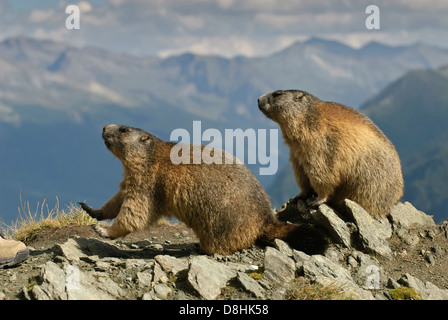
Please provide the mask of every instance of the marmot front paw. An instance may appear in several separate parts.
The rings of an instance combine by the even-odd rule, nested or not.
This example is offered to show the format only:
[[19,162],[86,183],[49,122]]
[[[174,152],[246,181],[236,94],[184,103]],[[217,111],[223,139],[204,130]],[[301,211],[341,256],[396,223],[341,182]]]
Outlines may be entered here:
[[102,237],[107,238],[109,237],[109,234],[108,229],[105,228],[96,224],[97,225],[93,225],[93,229]]

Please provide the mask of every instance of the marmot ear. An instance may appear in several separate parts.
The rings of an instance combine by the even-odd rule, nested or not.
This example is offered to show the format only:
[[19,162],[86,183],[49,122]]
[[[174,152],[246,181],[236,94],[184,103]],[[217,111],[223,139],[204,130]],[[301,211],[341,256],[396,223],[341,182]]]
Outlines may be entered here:
[[140,140],[140,141],[144,142],[150,139],[150,136],[146,135],[145,135],[141,137]]
[[305,95],[304,92],[300,91],[296,93],[295,93],[293,97],[293,101],[299,102],[304,96]]

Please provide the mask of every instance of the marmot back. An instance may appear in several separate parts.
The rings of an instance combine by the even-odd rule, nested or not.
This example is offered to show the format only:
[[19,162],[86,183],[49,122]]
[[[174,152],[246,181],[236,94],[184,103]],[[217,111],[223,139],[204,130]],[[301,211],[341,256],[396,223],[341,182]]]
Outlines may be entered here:
[[290,148],[290,157],[296,180],[301,190],[299,197],[308,199],[317,193],[317,197],[311,204],[318,205],[326,202],[337,207],[341,206],[345,198],[351,199],[361,205],[374,216],[384,217],[389,214],[391,207],[399,201],[403,194],[403,179],[399,157],[393,145],[380,129],[366,116],[348,107],[335,103],[322,101],[305,91],[293,90],[277,91],[264,95],[258,99],[259,108],[266,116],[279,124],[285,141]]
[[[96,228],[102,236],[114,238],[123,236],[130,232],[143,229],[153,225],[161,216],[173,216],[194,230],[200,241],[201,248],[207,253],[230,254],[238,250],[249,247],[257,240],[271,241],[278,237],[298,243],[297,249],[308,250],[308,247],[300,247],[300,239],[308,236],[304,227],[280,222],[273,215],[269,198],[258,181],[246,166],[224,151],[215,149],[211,152],[222,152],[223,164],[192,164],[195,162],[174,164],[171,160],[172,150],[190,151],[190,157],[193,161],[194,147],[189,145],[178,150],[175,143],[165,142],[151,134],[140,129],[125,126],[109,125],[103,129],[103,138],[108,149],[122,162],[124,170],[124,178],[120,185],[119,192],[99,209],[93,209],[81,202],[82,208],[90,215],[99,220],[116,218],[110,229]],[[235,162],[224,161],[226,157],[231,157]],[[204,152],[204,145],[199,148]]]

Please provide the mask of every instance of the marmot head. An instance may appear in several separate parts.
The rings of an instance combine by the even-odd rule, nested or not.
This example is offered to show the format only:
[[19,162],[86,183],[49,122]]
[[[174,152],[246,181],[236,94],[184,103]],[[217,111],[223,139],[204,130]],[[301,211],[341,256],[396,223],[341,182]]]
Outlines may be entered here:
[[305,91],[297,90],[279,90],[266,94],[258,98],[258,107],[267,117],[279,123],[283,123],[283,120],[287,121],[288,120],[293,119],[302,114],[309,109],[309,106],[312,105],[311,101],[316,99],[315,97]]
[[155,141],[159,139],[153,135],[143,130],[136,128],[121,125],[109,124],[104,127],[102,136],[105,144],[111,153],[123,162],[139,159],[146,159]]

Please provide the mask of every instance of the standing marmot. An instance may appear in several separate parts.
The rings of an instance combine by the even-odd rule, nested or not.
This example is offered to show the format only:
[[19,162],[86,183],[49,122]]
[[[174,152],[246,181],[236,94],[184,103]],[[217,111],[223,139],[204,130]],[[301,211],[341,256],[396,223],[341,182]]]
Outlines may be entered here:
[[[310,238],[309,229],[302,226],[278,222],[272,212],[269,198],[258,181],[247,168],[232,156],[223,152],[223,158],[229,156],[236,160],[231,164],[213,164],[173,164],[170,158],[170,153],[175,143],[162,141],[155,136],[140,129],[124,126],[108,125],[103,128],[103,138],[107,147],[122,163],[124,170],[124,178],[120,185],[119,192],[96,211],[84,203],[80,203],[83,209],[91,216],[99,220],[116,218],[108,230],[97,226],[97,231],[103,236],[114,238],[123,236],[133,231],[144,229],[155,223],[162,216],[173,216],[194,230],[200,241],[201,248],[207,253],[230,254],[238,250],[249,247],[257,240],[271,241],[277,238],[285,239],[300,249],[308,250],[307,245],[317,248],[316,244],[306,242]],[[193,146],[190,146],[190,155],[193,156]],[[213,152],[222,152],[216,148]]]
[[374,216],[384,217],[389,214],[391,207],[399,201],[403,194],[403,181],[399,157],[393,145],[375,124],[368,118],[355,110],[336,103],[322,101],[307,92],[296,90],[274,91],[258,98],[258,107],[266,116],[279,124],[285,141],[290,146],[290,160],[292,164],[296,180],[301,190],[299,197],[308,198],[317,192],[317,197],[312,204],[317,205],[327,202],[336,206],[340,206],[346,197],[358,203]]

